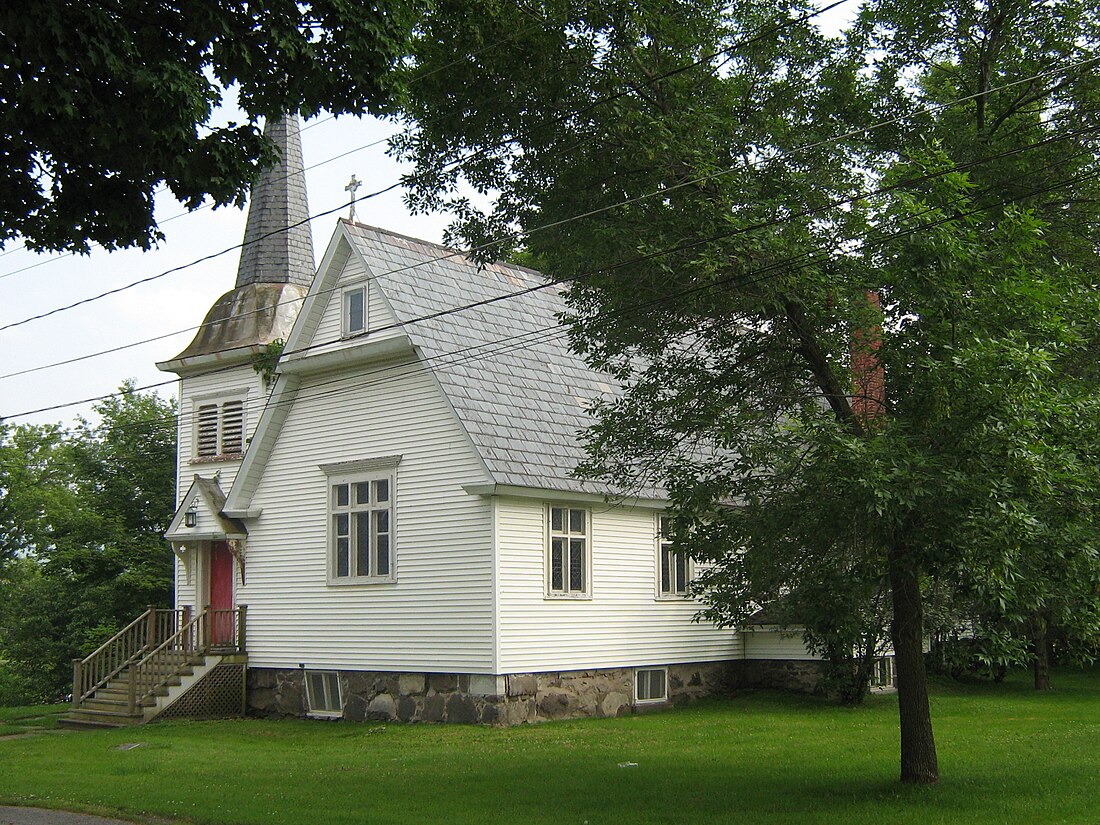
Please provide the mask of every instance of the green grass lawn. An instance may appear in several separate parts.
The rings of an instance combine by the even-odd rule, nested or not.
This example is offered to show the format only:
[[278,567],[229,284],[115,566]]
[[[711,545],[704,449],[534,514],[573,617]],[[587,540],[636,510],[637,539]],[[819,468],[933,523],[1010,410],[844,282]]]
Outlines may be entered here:
[[896,699],[878,695],[858,709],[840,708],[812,699],[763,692],[668,712],[608,720],[589,720],[500,729],[482,727],[243,720],[226,722],[156,724],[136,729],[0,739],[0,804],[39,805],[112,814],[133,819],[164,817],[199,823],[283,825],[339,823],[502,823],[526,825],[680,823],[875,823],[1100,823],[1100,672],[1056,672],[1054,693],[1035,694],[1022,673],[999,685],[935,684],[933,708],[943,781],[937,788],[904,788],[897,782],[898,744]]
[[58,705],[21,707],[0,707],[0,737],[57,728],[58,719],[70,706],[66,704]]

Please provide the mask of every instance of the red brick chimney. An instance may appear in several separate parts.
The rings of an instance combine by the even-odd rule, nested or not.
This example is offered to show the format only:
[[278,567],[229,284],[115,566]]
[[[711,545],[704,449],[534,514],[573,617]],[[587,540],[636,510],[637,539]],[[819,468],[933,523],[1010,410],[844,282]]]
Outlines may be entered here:
[[[881,324],[877,323],[869,327],[857,327],[852,330],[850,348],[852,382],[853,386],[851,406],[854,414],[865,427],[874,419],[885,413],[885,390],[884,371],[878,357],[882,333]],[[881,315],[881,299],[877,292],[867,291],[865,295],[868,304],[877,315]]]

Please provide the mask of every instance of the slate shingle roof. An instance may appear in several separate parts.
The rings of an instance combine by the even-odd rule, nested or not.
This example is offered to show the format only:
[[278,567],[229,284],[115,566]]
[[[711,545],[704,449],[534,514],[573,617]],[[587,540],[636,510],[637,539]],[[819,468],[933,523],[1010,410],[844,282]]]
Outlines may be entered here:
[[314,276],[314,259],[298,115],[288,115],[283,118],[268,120],[263,133],[274,142],[281,156],[279,162],[263,171],[252,189],[243,245],[236,281],[237,289],[255,283],[288,283],[308,288]]
[[289,115],[266,122],[264,134],[276,144],[282,158],[276,165],[263,171],[252,189],[244,239],[234,289],[221,296],[208,313],[194,339],[185,350],[173,359],[157,364],[162,369],[172,371],[188,367],[187,360],[209,355],[224,355],[231,350],[246,348],[257,349],[288,335],[314,276],[314,261],[298,115]]
[[[547,284],[542,275],[526,268],[498,264],[481,268],[469,259],[443,247],[358,224],[344,224],[400,322],[426,363],[430,365],[497,484],[580,492],[606,492],[606,487],[578,481],[570,473],[585,455],[576,436],[592,421],[584,410],[592,398],[614,394],[616,389],[611,378],[588,367],[568,346],[565,330],[555,317],[564,307],[558,284],[524,293],[526,289]],[[449,309],[510,294],[523,293],[428,320],[406,323]],[[659,491],[647,490],[633,493],[656,497]]]

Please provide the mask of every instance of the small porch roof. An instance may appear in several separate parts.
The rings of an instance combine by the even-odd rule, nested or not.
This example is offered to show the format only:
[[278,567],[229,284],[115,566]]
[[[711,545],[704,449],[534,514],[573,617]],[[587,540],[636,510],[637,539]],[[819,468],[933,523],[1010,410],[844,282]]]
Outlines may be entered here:
[[[209,540],[244,540],[247,536],[247,530],[241,521],[224,515],[222,511],[226,498],[216,478],[205,478],[195,474],[191,485],[183,497],[165,534],[165,539],[178,544]],[[187,526],[187,511],[195,512],[194,527]]]

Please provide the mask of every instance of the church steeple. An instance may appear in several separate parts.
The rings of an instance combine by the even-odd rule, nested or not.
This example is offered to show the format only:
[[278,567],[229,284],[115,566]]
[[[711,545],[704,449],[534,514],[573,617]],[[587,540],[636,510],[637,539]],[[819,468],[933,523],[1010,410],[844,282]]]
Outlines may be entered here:
[[252,190],[244,239],[236,281],[238,288],[254,283],[288,283],[308,287],[314,274],[314,261],[298,115],[269,120],[263,133],[274,142],[280,154],[280,160],[276,165],[264,170]]
[[294,114],[268,121],[263,132],[275,143],[281,160],[263,172],[252,189],[242,250],[234,289],[222,296],[210,309],[192,343],[174,359],[157,364],[162,369],[182,374],[195,374],[236,364],[246,364],[273,341],[286,339],[311,284],[315,272],[298,116]]

